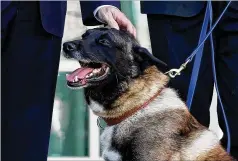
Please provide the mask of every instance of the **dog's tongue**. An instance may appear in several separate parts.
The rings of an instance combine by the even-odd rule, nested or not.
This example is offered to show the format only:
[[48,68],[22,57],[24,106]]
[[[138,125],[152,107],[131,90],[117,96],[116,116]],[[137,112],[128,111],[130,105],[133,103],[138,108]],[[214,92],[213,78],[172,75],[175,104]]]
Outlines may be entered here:
[[69,73],[66,77],[67,81],[72,82],[74,82],[75,77],[76,77],[77,75],[78,79],[84,80],[87,74],[91,73],[93,70],[93,68],[79,68],[77,69],[70,74]]

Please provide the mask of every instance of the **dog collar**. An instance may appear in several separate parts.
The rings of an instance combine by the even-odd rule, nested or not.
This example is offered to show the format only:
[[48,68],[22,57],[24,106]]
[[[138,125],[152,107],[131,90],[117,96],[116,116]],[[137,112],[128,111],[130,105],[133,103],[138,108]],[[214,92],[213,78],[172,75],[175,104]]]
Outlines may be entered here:
[[148,104],[152,102],[158,95],[159,97],[159,95],[164,88],[161,89],[152,97],[150,99],[140,106],[133,108],[133,109],[126,112],[121,116],[116,118],[102,118],[106,123],[108,126],[112,126],[117,124],[121,122],[134,114],[141,109],[142,109],[148,106]]

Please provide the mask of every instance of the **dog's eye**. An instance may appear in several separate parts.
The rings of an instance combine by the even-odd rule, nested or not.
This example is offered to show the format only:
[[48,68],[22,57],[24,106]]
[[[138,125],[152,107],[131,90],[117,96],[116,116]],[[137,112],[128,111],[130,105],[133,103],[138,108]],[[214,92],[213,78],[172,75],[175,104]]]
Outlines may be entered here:
[[99,43],[105,46],[110,46],[110,42],[106,39],[99,39],[98,42]]

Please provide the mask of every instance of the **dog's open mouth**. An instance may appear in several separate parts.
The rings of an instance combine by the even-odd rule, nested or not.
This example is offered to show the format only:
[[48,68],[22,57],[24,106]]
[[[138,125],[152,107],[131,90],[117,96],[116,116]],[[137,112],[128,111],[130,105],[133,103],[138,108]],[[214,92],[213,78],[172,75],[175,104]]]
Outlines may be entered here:
[[108,65],[103,63],[97,63],[92,62],[88,63],[79,63],[81,64],[81,68],[79,68],[74,71],[66,76],[67,81],[67,85],[72,88],[75,89],[81,88],[85,87],[89,85],[93,85],[93,84],[103,80],[106,78],[109,73],[109,69],[110,69]]

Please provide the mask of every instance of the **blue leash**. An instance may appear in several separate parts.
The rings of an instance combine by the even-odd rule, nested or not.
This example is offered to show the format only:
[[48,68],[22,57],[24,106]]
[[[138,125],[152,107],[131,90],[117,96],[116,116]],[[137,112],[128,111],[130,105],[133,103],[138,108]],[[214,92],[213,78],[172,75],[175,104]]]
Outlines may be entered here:
[[197,50],[193,57],[187,59],[187,61],[189,61],[190,62],[194,56],[196,56],[195,59],[192,73],[189,87],[187,99],[187,102],[186,102],[189,109],[190,110],[192,103],[194,94],[197,81],[198,73],[199,73],[200,65],[203,53],[204,45],[204,43],[201,43],[205,40],[206,32],[208,28],[209,19],[210,17],[209,6],[208,4],[206,8],[205,17],[202,26],[201,32],[200,34],[199,43],[197,44],[201,44],[199,48],[197,48]]
[[[214,50],[213,37],[211,32],[210,41],[211,45],[212,61],[213,74],[215,86],[217,93],[218,98],[221,108],[223,116],[224,121],[226,126],[227,138],[227,152],[230,153],[231,144],[230,131],[230,130],[227,118],[225,113],[224,108],[219,92],[217,80],[216,73],[215,58],[214,59],[215,55]],[[212,6],[211,1],[209,1],[210,15],[210,30],[212,27]]]
[[[226,127],[227,137],[227,152],[230,153],[231,142],[229,125],[221,99],[218,88],[217,80],[216,75],[216,71],[214,55],[215,55],[214,50],[214,46],[213,41],[212,32],[217,25],[228,8],[231,2],[232,1],[229,1],[225,8],[216,21],[212,27],[212,5],[210,0],[209,0],[206,8],[205,17],[203,23],[198,45],[188,58],[186,59],[185,63],[182,64],[179,69],[172,69],[164,74],[168,74],[172,79],[176,76],[181,74],[181,71],[185,69],[187,64],[191,62],[195,55],[196,55],[195,62],[194,60],[194,65],[190,82],[188,93],[187,101],[187,105],[190,111],[193,98],[196,85],[202,56],[203,52],[204,44],[208,37],[210,36],[211,49],[212,57],[212,64],[213,74],[215,86],[217,93],[222,112]],[[206,35],[206,33],[208,26],[209,21],[210,19],[210,24],[209,28],[211,29],[209,31]]]

